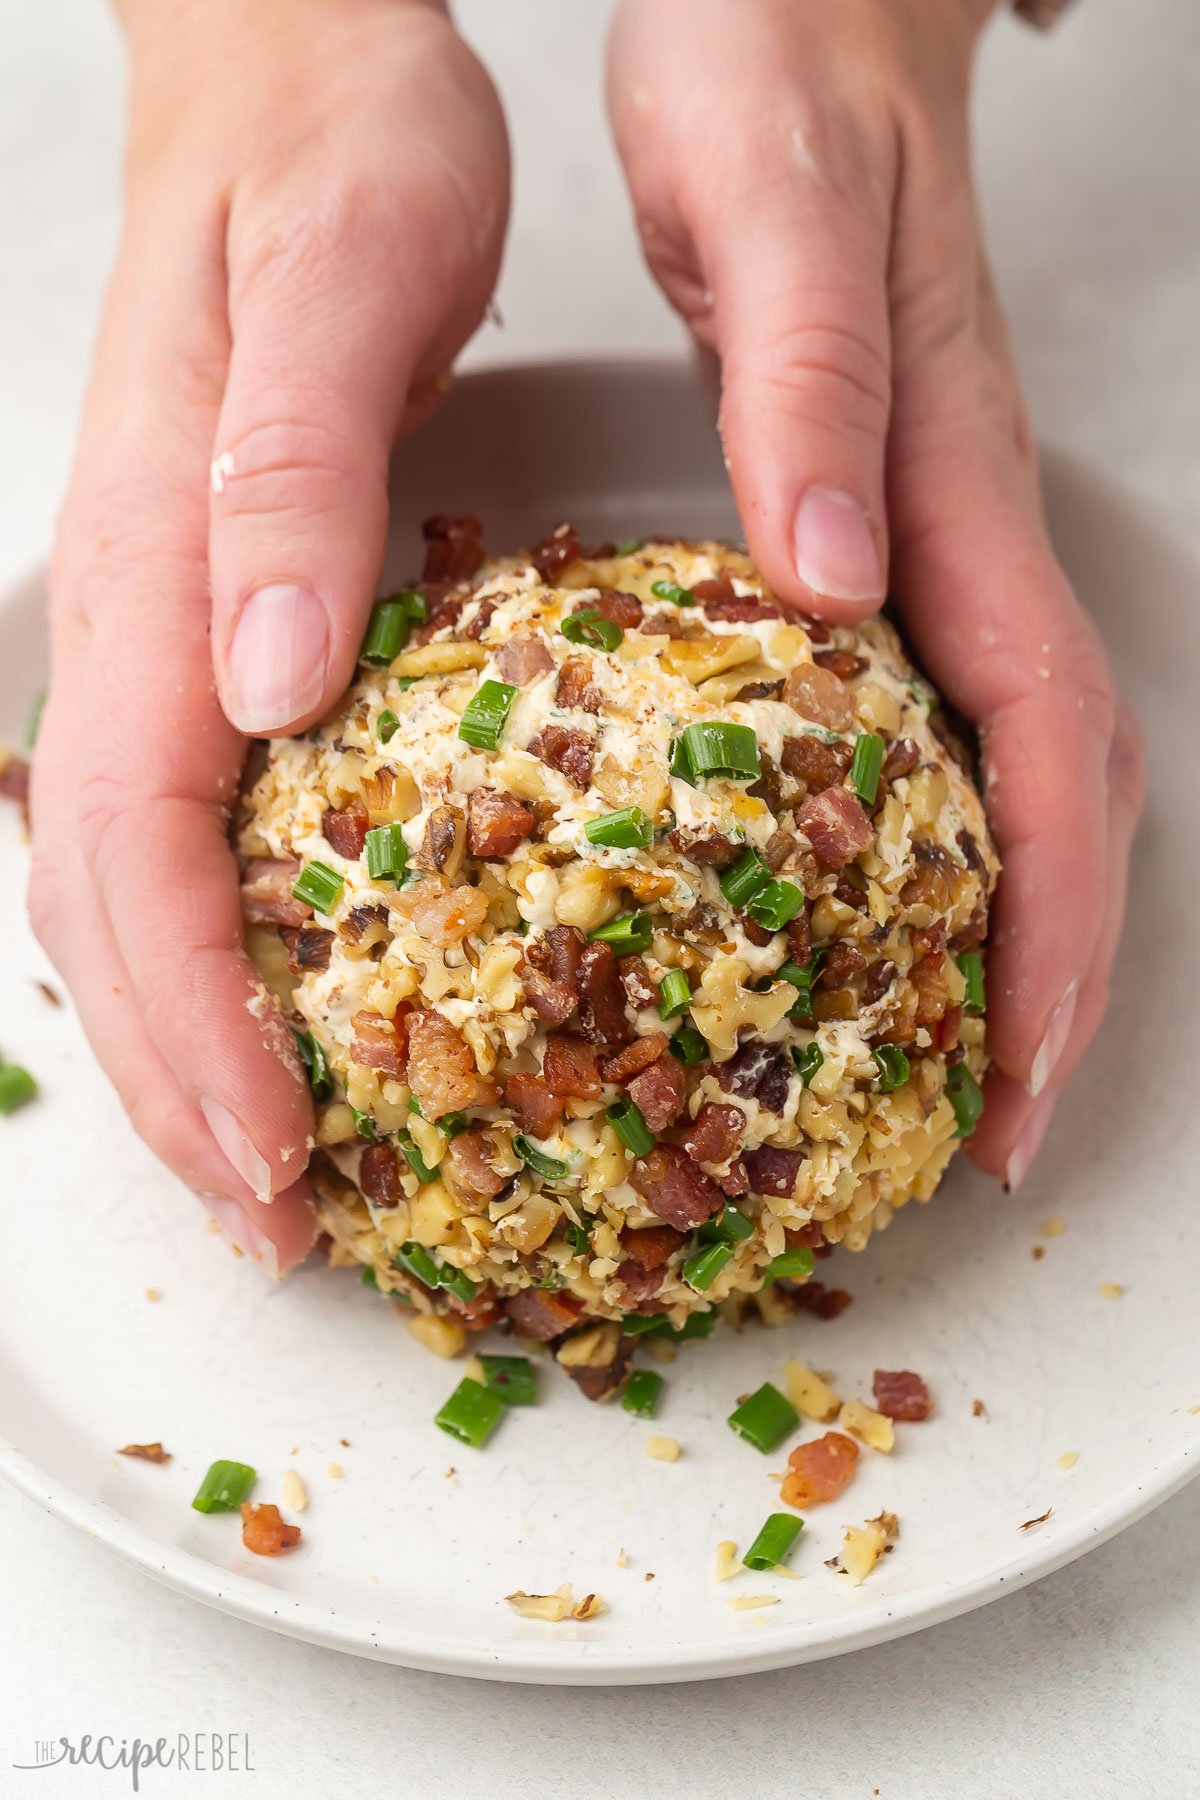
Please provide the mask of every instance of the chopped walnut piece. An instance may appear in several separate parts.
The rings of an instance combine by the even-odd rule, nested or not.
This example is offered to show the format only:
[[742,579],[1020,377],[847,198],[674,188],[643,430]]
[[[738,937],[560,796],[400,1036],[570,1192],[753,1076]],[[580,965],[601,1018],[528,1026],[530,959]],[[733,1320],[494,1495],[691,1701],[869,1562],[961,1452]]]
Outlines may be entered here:
[[873,1449],[888,1455],[894,1447],[895,1435],[892,1420],[887,1416],[868,1407],[861,1401],[853,1399],[843,1403],[836,1422],[845,1430]]
[[171,1453],[167,1452],[161,1442],[142,1444],[129,1444],[121,1448],[117,1453],[124,1456],[157,1464],[166,1464],[172,1460]]
[[580,1621],[596,1617],[608,1610],[606,1604],[598,1594],[590,1593],[575,1601],[571,1584],[565,1582],[554,1593],[539,1595],[519,1590],[505,1597],[507,1604],[523,1617],[554,1623],[569,1619]]
[[803,1416],[826,1424],[837,1415],[842,1404],[837,1394],[817,1372],[795,1361],[787,1361],[783,1366],[785,1392],[789,1400]]
[[846,1529],[841,1550],[837,1558],[831,1559],[828,1565],[850,1586],[859,1586],[900,1534],[896,1514],[885,1511],[860,1527],[850,1527]]

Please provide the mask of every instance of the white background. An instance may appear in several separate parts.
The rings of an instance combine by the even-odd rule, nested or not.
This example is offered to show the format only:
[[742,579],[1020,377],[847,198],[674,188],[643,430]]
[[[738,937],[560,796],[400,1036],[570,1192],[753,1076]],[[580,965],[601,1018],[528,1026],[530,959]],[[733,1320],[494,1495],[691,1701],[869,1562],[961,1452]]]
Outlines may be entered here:
[[[517,1689],[402,1672],[266,1636],[157,1588],[0,1488],[0,1795],[71,1797],[129,1792],[126,1777],[72,1772],[11,1773],[42,1735],[249,1732],[254,1775],[145,1778],[151,1796],[230,1789],[298,1800],[353,1794],[486,1796],[807,1795],[913,1800],[1187,1799],[1200,1793],[1200,1737],[1193,1678],[1200,1647],[1200,1487],[1194,1486],[1104,1550],[986,1611],[880,1650],[806,1669],[702,1686],[600,1692]],[[1049,42],[1001,22],[984,51],[977,116],[980,176],[995,262],[1038,430],[1100,466],[1200,536],[1200,13],[1196,0],[1085,0]],[[44,553],[66,470],[94,320],[116,231],[123,62],[101,0],[0,0],[0,587]],[[466,0],[461,19],[502,86],[516,142],[517,198],[501,301],[505,329],[486,329],[469,360],[677,348],[678,333],[641,271],[601,112],[599,78],[603,0]],[[0,1205],[37,1203],[0,1183]]]

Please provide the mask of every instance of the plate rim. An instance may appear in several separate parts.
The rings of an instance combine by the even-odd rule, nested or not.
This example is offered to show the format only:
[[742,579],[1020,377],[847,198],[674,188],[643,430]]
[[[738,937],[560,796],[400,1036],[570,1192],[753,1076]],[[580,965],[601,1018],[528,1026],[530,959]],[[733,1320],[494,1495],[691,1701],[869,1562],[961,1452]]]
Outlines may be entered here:
[[[756,1643],[744,1638],[726,1646],[612,1647],[579,1639],[515,1643],[491,1649],[451,1646],[429,1633],[381,1623],[371,1629],[363,1616],[321,1606],[218,1568],[193,1552],[159,1541],[105,1503],[61,1481],[15,1444],[0,1440],[0,1478],[48,1513],[176,1592],[257,1626],[335,1650],[433,1673],[552,1686],[613,1686],[681,1682],[758,1673],[851,1653],[946,1622],[1029,1585],[1107,1541],[1173,1496],[1200,1472],[1192,1443],[1173,1447],[1135,1487],[1055,1534],[1045,1546],[981,1572],[931,1603],[927,1588],[856,1625],[850,1617],[833,1638],[827,1622],[795,1626]],[[624,376],[646,382],[695,380],[694,370],[683,357],[596,356],[490,364],[464,372],[455,385],[510,387],[532,379],[586,381]],[[1089,487],[1109,509],[1156,536],[1200,571],[1200,546],[1178,521],[1070,452],[1041,442],[1038,458],[1043,474]],[[45,584],[46,562],[28,568],[0,591],[2,612]]]

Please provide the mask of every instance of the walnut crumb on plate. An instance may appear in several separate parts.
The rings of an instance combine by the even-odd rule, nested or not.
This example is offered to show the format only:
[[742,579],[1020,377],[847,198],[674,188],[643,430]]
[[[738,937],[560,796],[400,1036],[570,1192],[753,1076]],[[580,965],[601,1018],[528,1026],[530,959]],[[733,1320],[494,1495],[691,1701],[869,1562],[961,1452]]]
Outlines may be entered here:
[[129,1444],[119,1449],[118,1454],[131,1458],[158,1464],[164,1464],[171,1461],[171,1454],[165,1450],[161,1441],[143,1444]]
[[554,1623],[569,1619],[581,1621],[598,1616],[608,1610],[607,1605],[597,1593],[589,1593],[576,1603],[571,1583],[563,1583],[554,1593],[539,1595],[519,1590],[505,1597],[507,1604],[523,1617]]

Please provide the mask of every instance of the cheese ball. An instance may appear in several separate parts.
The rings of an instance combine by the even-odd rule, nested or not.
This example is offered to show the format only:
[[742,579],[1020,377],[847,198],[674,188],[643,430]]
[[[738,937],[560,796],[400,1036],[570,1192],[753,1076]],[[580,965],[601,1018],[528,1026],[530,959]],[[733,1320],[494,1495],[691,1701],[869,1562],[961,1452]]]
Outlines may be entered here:
[[488,558],[475,519],[429,520],[423,579],[375,606],[357,680],[333,714],[301,738],[272,742],[248,772],[235,824],[249,949],[294,1030],[316,1097],[315,1189],[329,1257],[408,1306],[418,1338],[445,1352],[488,1324],[546,1343],[591,1398],[617,1391],[638,1334],[703,1336],[719,1312],[780,1318],[823,1292],[805,1285],[833,1245],[858,1251],[906,1200],[927,1200],[978,1115],[986,1056],[982,949],[998,864],[963,741],[885,618],[831,628],[777,602],[744,552],[720,542],[651,541],[586,548],[567,525],[522,555]]

